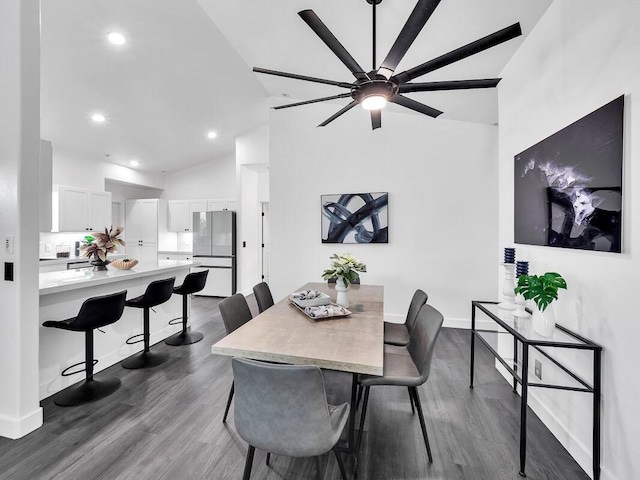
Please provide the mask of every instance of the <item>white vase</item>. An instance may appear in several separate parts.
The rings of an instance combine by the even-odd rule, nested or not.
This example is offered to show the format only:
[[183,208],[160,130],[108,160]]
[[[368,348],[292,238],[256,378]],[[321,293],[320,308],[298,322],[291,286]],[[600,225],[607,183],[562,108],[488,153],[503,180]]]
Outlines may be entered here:
[[347,292],[349,289],[349,285],[346,284],[343,277],[338,277],[336,280],[336,284],[335,289],[337,293],[336,302],[337,304],[342,306],[345,308],[349,308],[349,302]]
[[552,337],[555,327],[555,314],[551,303],[542,313],[536,306],[533,311],[533,317],[532,322],[534,331],[544,337]]
[[504,267],[505,275],[502,292],[503,296],[503,301],[498,304],[498,307],[504,310],[513,310],[517,307],[514,302],[515,298],[514,287],[515,289],[515,283],[514,276],[516,265],[513,263],[502,263],[501,265]]

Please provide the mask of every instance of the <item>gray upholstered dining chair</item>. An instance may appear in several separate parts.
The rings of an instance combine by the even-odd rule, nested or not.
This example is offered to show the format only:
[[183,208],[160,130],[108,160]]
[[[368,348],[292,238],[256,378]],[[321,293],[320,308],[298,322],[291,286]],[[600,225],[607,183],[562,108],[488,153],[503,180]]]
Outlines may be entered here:
[[[245,298],[242,294],[238,293],[224,299],[219,303],[219,307],[227,335],[231,333],[249,321],[253,318],[250,310]],[[225,423],[234,394],[234,390],[235,382],[232,382],[223,418],[223,423]]]
[[384,343],[386,344],[402,346],[406,346],[409,342],[410,335],[413,329],[418,314],[423,305],[428,301],[428,296],[423,290],[417,289],[413,295],[405,321],[403,324],[384,322]]
[[261,282],[253,287],[253,291],[258,307],[259,313],[261,313],[275,304],[268,284],[264,282]]
[[413,402],[416,406],[430,464],[433,461],[422,408],[417,387],[425,383],[429,377],[432,358],[436,340],[441,329],[443,318],[442,313],[426,303],[419,311],[407,346],[384,345],[384,359],[383,376],[359,375],[358,380],[360,387],[364,389],[364,400],[360,422],[360,429],[358,437],[357,448],[359,450],[371,387],[383,385],[408,387]]
[[249,479],[256,448],[275,454],[296,457],[316,457],[317,478],[322,479],[321,456],[330,450],[334,451],[343,480],[347,478],[342,458],[336,449],[336,445],[347,422],[350,408],[347,403],[337,406],[328,405],[323,375],[318,366],[273,364],[238,358],[232,358],[232,365],[236,388],[235,411],[235,426],[238,433],[249,445],[246,460],[243,480]]

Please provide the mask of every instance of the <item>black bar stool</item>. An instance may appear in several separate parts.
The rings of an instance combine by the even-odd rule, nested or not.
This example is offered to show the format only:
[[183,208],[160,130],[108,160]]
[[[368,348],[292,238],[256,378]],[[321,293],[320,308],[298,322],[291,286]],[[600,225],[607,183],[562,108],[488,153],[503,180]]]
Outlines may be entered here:
[[[168,360],[170,355],[163,352],[150,352],[149,345],[150,332],[149,321],[149,310],[153,307],[164,303],[170,299],[172,295],[175,277],[154,281],[149,284],[144,294],[140,296],[126,301],[125,306],[137,308],[143,308],[143,333],[132,337],[127,340],[126,344],[134,344],[143,341],[144,345],[143,351],[137,354],[133,355],[122,361],[122,367],[129,369],[136,369],[152,367],[156,366]],[[132,341],[132,338],[142,336],[143,340]]]
[[203,339],[203,334],[199,332],[187,332],[187,296],[200,291],[204,289],[209,271],[204,269],[203,271],[191,273],[186,276],[182,285],[174,288],[173,293],[183,296],[182,303],[182,331],[168,337],[165,341],[166,345],[177,346],[186,345],[196,343]]
[[118,293],[90,298],[84,301],[77,316],[61,321],[45,321],[42,326],[74,331],[85,331],[85,361],[76,364],[69,367],[62,372],[62,376],[68,376],[83,371],[67,372],[72,368],[84,364],[85,380],[79,384],[70,387],[57,394],[53,397],[54,403],[60,406],[74,406],[95,401],[106,397],[116,391],[121,385],[120,379],[116,377],[110,377],[97,380],[93,376],[93,368],[97,361],[93,359],[94,353],[93,330],[114,323],[120,319],[124,310],[126,295],[126,290]]

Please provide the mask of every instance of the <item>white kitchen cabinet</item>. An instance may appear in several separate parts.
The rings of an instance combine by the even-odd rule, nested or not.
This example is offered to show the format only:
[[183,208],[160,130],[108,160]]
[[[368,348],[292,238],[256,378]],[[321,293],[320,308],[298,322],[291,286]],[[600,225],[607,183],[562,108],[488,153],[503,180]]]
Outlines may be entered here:
[[80,232],[103,231],[105,227],[111,227],[111,193],[94,191],[71,186],[55,185],[53,191],[53,231],[60,232]]
[[133,243],[129,242],[126,246],[126,258],[137,259],[139,263],[143,265],[148,265],[152,262],[157,262],[158,258],[158,254],[157,243],[146,243],[142,242],[138,243]]
[[124,234],[127,245],[139,242],[152,243],[158,244],[158,231],[160,207],[160,201],[157,199],[136,199],[134,200],[126,200],[125,227]]
[[172,232],[191,232],[193,229],[193,212],[206,211],[207,207],[207,200],[170,200],[168,203],[168,230]]
[[207,202],[207,207],[206,211],[221,211],[226,210],[237,211],[238,203],[236,199],[208,199]]
[[162,253],[158,253],[158,260],[170,260],[185,261],[189,261],[193,258],[191,254]]

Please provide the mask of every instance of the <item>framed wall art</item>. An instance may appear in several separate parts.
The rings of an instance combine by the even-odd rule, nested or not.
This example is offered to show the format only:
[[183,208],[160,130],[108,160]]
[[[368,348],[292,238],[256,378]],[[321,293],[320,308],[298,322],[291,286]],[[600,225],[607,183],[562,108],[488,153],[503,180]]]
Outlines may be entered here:
[[364,243],[388,243],[388,192],[383,192],[373,193],[332,194],[321,196],[321,227],[323,243],[347,243],[351,244]]
[[516,243],[612,252],[621,253],[623,134],[624,95],[616,99],[515,156],[514,183],[514,234]]

